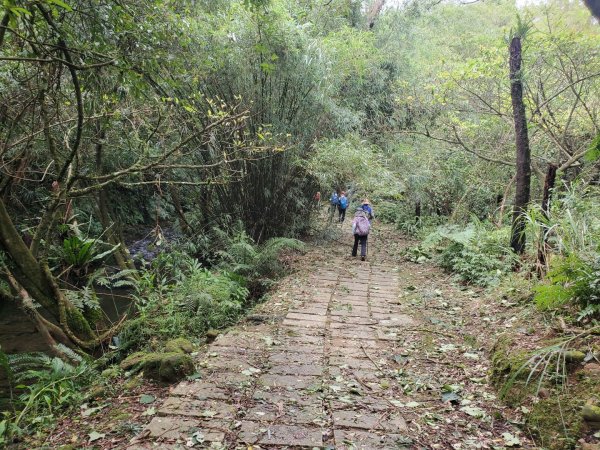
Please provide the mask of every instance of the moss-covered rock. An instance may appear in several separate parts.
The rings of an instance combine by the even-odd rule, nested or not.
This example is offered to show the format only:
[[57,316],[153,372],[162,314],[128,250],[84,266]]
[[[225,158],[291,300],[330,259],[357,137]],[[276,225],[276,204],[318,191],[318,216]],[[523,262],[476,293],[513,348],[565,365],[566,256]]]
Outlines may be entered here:
[[120,365],[123,370],[134,371],[142,371],[144,378],[167,382],[172,382],[177,381],[194,372],[194,366],[192,358],[181,351],[173,351],[175,352],[157,353],[136,352],[125,359]]
[[193,344],[188,340],[184,338],[173,339],[168,341],[165,345],[165,352],[182,352],[188,354],[192,353],[194,350]]
[[120,363],[120,369],[128,371],[132,370],[135,371],[139,370],[154,361],[160,361],[161,354],[157,353],[139,352],[135,352],[127,357],[127,358]]
[[120,371],[118,366],[112,366],[102,371],[101,376],[107,379],[112,379],[116,378],[120,375]]
[[[566,389],[557,388],[552,390],[548,396],[535,403],[527,419],[529,427],[537,436],[540,447],[552,450],[563,450],[575,448],[578,441],[584,436],[593,434],[596,422],[585,420],[583,412],[590,398],[600,398],[600,378],[586,378],[577,383],[571,382]],[[593,413],[599,410],[587,407],[585,417],[596,417]],[[588,411],[590,415],[586,416]]]
[[130,379],[124,384],[124,388],[127,390],[132,390],[139,387],[143,384],[143,381],[140,376],[137,376]]
[[208,329],[205,334],[207,342],[211,342],[215,340],[221,333],[219,330],[213,329]]
[[107,393],[107,389],[105,385],[101,384],[96,384],[91,387],[88,391],[86,397],[89,399],[96,399],[103,398],[105,397]]
[[600,426],[600,407],[592,403],[588,403],[582,407],[582,417],[584,421],[593,423],[596,427]]
[[193,374],[195,370],[193,360],[187,354],[179,353],[165,354],[165,357],[161,361],[159,369],[159,380],[167,382],[174,382],[180,380],[189,375]]
[[508,334],[501,334],[494,345],[491,350],[491,357],[490,380],[497,388],[503,388],[507,382],[513,377],[517,380],[527,378],[528,372],[521,369],[530,357],[524,350],[515,350],[516,347],[512,337]]
[[568,350],[563,352],[564,357],[565,361],[572,364],[576,364],[581,363],[584,361],[585,357],[585,353],[582,352],[577,350]]

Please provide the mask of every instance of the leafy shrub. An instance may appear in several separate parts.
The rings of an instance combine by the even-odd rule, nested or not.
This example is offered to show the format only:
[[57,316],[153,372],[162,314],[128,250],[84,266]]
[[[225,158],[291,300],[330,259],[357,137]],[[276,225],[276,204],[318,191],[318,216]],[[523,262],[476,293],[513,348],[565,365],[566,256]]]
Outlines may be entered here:
[[416,249],[410,250],[410,255],[421,259],[426,258],[433,259],[445,269],[456,274],[461,281],[482,286],[497,284],[501,276],[510,270],[515,258],[510,250],[502,244],[508,241],[508,229],[496,230],[489,225],[476,221],[464,227],[456,225],[449,225],[438,227],[436,231],[428,235]]
[[213,273],[190,262],[190,267],[185,272],[177,272],[174,278],[168,278],[159,274],[147,272],[142,276],[139,286],[138,300],[139,316],[127,323],[120,336],[122,343],[121,350],[126,351],[160,347],[167,339],[181,337],[202,337],[209,328],[220,328],[233,324],[243,311],[248,294],[244,278],[230,272]]
[[[541,309],[553,309],[563,306],[574,306],[579,309],[578,320],[586,320],[600,316],[600,254],[598,244],[600,237],[600,202],[594,187],[587,187],[578,191],[575,186],[561,191],[562,196],[554,202],[549,218],[538,209],[533,209],[528,215],[529,231],[533,239],[537,239],[537,246],[547,249],[549,264],[546,279],[534,288],[536,305]],[[547,242],[542,244],[542,239]]]
[[233,228],[226,231],[217,228],[213,229],[209,240],[212,244],[211,255],[205,255],[204,260],[212,262],[213,272],[203,268],[199,261],[180,249],[162,253],[142,272],[137,283],[136,301],[139,313],[138,317],[128,322],[121,334],[122,345],[121,350],[126,351],[160,347],[163,342],[171,338],[184,337],[202,337],[210,328],[223,328],[234,323],[253,299],[260,297],[273,278],[281,275],[286,270],[280,259],[280,255],[287,250],[301,250],[305,247],[301,241],[287,238],[272,238],[258,246],[246,232],[242,223],[238,222]]
[[486,286],[497,282],[501,274],[509,269],[503,261],[495,255],[480,251],[480,249],[462,244],[457,242],[454,242],[445,248],[441,255],[440,261],[440,265],[447,270],[457,273],[462,281],[482,286]]
[[573,254],[567,257],[554,257],[551,263],[551,269],[547,275],[546,282],[538,285],[534,288],[536,305],[541,309],[552,309],[570,302],[579,304],[581,311],[578,318],[580,320],[600,314],[600,258],[593,261],[586,261],[578,255]]
[[377,219],[384,223],[395,223],[398,221],[398,217],[400,213],[400,208],[397,203],[387,202],[383,202],[378,204],[376,213]]
[[217,252],[219,259],[218,267],[245,277],[251,282],[270,279],[282,275],[285,269],[279,259],[281,254],[286,250],[301,251],[305,248],[304,243],[298,240],[289,238],[272,238],[260,245],[256,244],[243,228],[242,224],[238,223],[234,229],[228,232],[218,229],[212,230],[215,234],[215,241],[220,243]]
[[62,252],[65,263],[77,267],[82,267],[93,262],[104,258],[114,252],[118,246],[113,246],[104,252],[100,252],[99,245],[102,244],[107,245],[95,239],[82,239],[77,236],[72,236],[64,239],[63,243]]

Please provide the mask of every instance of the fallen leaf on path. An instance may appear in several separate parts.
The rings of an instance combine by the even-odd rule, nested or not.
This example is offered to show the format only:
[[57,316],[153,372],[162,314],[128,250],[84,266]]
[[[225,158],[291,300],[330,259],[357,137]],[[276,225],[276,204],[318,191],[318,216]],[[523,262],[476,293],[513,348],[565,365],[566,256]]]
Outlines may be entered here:
[[107,435],[104,433],[99,433],[95,431],[92,431],[92,432],[88,434],[90,443],[103,438]]
[[156,399],[157,398],[153,395],[146,394],[142,394],[139,399],[140,403],[145,404],[149,404],[155,401]]
[[519,438],[511,434],[511,433],[506,432],[502,434],[503,440],[504,438],[504,443],[507,447],[511,447],[520,446],[521,442]]
[[482,418],[486,415],[484,410],[481,409],[481,408],[469,406],[465,406],[461,408],[460,409],[460,410],[469,415],[476,418]]
[[101,410],[107,406],[108,405],[102,405],[95,407],[90,407],[86,404],[82,404],[84,405],[81,405],[81,413],[83,417],[88,417],[96,412],[100,411]]
[[445,404],[447,402],[451,403],[456,404],[460,401],[461,397],[457,394],[454,392],[446,392],[442,394],[442,400]]
[[152,416],[156,414],[156,409],[155,407],[151,407],[149,408],[140,415],[144,416]]

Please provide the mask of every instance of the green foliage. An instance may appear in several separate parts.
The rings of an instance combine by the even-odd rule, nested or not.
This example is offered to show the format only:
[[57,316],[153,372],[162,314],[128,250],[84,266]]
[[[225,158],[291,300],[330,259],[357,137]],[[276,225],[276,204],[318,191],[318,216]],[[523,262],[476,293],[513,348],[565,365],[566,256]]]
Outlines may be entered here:
[[302,251],[305,245],[298,240],[286,238],[272,238],[257,246],[245,230],[242,223],[238,223],[227,232],[215,227],[207,241],[212,243],[212,248],[205,248],[213,253],[207,256],[213,264],[213,271],[206,270],[197,260],[181,250],[161,253],[146,270],[141,272],[137,285],[136,303],[139,310],[139,316],[127,324],[121,335],[123,343],[122,350],[158,349],[163,342],[171,338],[186,337],[202,338],[207,330],[223,328],[234,323],[244,312],[264,291],[265,286],[285,272],[285,266],[281,261],[282,254],[287,251]]
[[368,193],[369,197],[388,197],[402,191],[404,187],[398,177],[390,170],[386,166],[382,159],[381,151],[378,147],[356,134],[350,134],[343,138],[323,140],[317,144],[315,151],[309,159],[303,163],[305,170],[317,179],[320,185],[329,188],[345,187],[351,184],[357,190]]
[[495,285],[500,281],[501,277],[510,271],[515,259],[509,248],[505,245],[508,229],[494,230],[491,225],[479,222],[474,222],[465,227],[454,225],[440,226],[435,232],[428,235],[417,249],[413,249],[409,254],[414,258],[431,257],[447,270],[456,274],[461,281],[482,286]]
[[[64,239],[59,252],[58,260],[62,265],[67,266],[67,270],[73,269],[78,274],[85,274],[93,263],[102,261],[117,250],[119,244],[112,246],[98,240],[100,239],[80,238],[77,234]],[[102,247],[110,247],[103,251]]]
[[590,163],[596,162],[600,157],[600,134],[598,134],[591,143],[585,156],[585,160]]
[[300,240],[286,238],[272,238],[260,245],[256,244],[243,228],[240,222],[229,233],[219,229],[213,229],[214,241],[219,243],[216,252],[219,260],[218,267],[242,276],[251,281],[274,278],[280,276],[285,269],[280,260],[281,254],[286,251],[304,251],[305,245]]
[[377,219],[384,223],[397,223],[398,219],[399,212],[397,203],[387,202],[389,201],[385,201],[377,204]]
[[562,196],[554,203],[549,218],[542,214],[537,208],[528,213],[528,231],[536,246],[541,246],[543,239],[547,240],[549,265],[546,277],[534,288],[536,305],[543,310],[574,307],[579,310],[576,318],[581,321],[588,321],[599,316],[600,312],[600,249],[597,242],[600,237],[600,221],[598,217],[600,210],[600,202],[592,189],[588,188],[580,190],[576,184],[564,191]]
[[11,355],[6,355],[0,349],[0,359],[5,361],[4,367],[9,374],[9,379],[16,384],[10,388],[22,392],[13,399],[13,411],[4,411],[4,417],[0,424],[0,443],[6,443],[17,437],[53,425],[56,414],[72,407],[80,405],[85,396],[84,388],[90,385],[97,375],[93,366],[61,345],[60,351],[69,354],[77,364],[70,364],[57,357],[52,357],[39,353],[31,353]]
[[580,320],[599,315],[600,311],[600,258],[594,261],[586,261],[574,253],[566,257],[558,256],[553,258],[545,282],[535,287],[535,302],[540,309],[553,309],[570,302],[579,304],[581,311],[578,318]]
[[[230,272],[213,273],[201,267],[189,257],[179,254],[180,263],[176,268],[163,266],[166,257],[158,262],[141,276],[136,297],[139,313],[138,317],[128,322],[120,336],[122,343],[121,350],[126,351],[146,349],[157,349],[170,338],[187,337],[201,338],[208,329],[224,327],[233,324],[244,310],[249,292],[245,285],[244,278]],[[181,262],[187,259],[187,263]]]

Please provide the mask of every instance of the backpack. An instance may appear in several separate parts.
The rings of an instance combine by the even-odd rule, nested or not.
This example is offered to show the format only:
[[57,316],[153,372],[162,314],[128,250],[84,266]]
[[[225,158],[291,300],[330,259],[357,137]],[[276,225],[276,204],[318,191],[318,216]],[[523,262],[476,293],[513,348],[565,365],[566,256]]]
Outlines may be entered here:
[[368,215],[368,219],[371,220],[373,219],[372,210],[370,206],[366,204],[365,204],[361,206],[363,207],[362,208]]
[[342,209],[346,209],[348,204],[348,201],[346,197],[340,197],[339,202],[340,208]]
[[330,199],[330,203],[333,205],[337,205],[339,201],[338,199],[338,195],[335,193],[333,193]]
[[366,236],[369,234],[370,228],[370,223],[368,219],[364,216],[360,215],[362,216],[355,217],[355,233],[360,236]]

